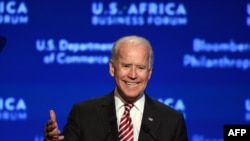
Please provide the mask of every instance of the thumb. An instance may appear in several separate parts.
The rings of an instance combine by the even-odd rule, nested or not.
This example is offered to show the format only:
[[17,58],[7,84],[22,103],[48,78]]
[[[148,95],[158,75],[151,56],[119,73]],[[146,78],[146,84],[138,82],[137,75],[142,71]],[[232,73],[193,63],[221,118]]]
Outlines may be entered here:
[[55,110],[51,110],[49,111],[50,115],[50,119],[53,121],[56,121],[56,115],[54,111]]

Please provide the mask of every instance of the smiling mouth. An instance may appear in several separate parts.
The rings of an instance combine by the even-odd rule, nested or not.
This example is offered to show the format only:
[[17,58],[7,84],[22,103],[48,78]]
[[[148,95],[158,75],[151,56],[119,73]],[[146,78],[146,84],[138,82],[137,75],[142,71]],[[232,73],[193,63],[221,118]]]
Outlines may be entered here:
[[134,87],[138,85],[138,83],[134,82],[126,82],[127,85],[131,87]]

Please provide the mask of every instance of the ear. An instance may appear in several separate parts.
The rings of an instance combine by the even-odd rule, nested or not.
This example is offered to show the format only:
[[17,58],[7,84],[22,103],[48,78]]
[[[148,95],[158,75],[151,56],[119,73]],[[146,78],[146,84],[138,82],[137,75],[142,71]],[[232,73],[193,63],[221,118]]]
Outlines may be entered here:
[[115,65],[114,67],[114,62],[113,61],[109,61],[109,72],[112,77],[114,77],[114,72],[115,68],[114,70]]
[[151,77],[152,73],[152,68],[150,68],[148,74],[149,72],[148,79],[148,81]]

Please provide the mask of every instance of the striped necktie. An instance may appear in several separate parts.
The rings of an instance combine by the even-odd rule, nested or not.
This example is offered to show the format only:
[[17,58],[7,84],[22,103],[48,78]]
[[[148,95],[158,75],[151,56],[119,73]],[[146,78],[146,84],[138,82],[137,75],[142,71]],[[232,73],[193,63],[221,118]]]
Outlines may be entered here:
[[132,104],[134,103],[127,103],[123,106],[125,106],[125,110],[121,118],[119,128],[119,140],[122,141],[132,141],[134,140],[133,133],[133,126],[132,121],[130,115],[130,111],[134,105]]

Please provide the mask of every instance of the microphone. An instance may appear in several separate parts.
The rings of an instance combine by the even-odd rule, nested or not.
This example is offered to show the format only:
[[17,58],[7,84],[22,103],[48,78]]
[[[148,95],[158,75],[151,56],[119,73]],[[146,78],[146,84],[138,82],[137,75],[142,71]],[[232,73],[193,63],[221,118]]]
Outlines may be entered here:
[[154,141],[158,141],[157,137],[156,136],[151,130],[144,122],[142,125],[142,129],[152,137]]
[[113,130],[114,131],[113,127],[114,128],[116,124],[116,122],[117,120],[115,116],[114,116],[110,118],[110,125],[108,131],[108,132],[104,138],[104,140],[102,141],[106,141]]
[[0,53],[1,53],[6,43],[6,38],[4,36],[0,36]]

